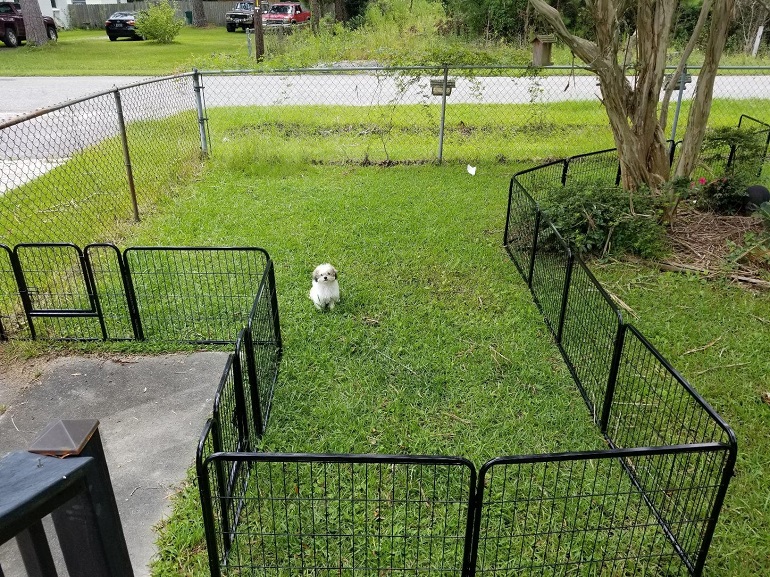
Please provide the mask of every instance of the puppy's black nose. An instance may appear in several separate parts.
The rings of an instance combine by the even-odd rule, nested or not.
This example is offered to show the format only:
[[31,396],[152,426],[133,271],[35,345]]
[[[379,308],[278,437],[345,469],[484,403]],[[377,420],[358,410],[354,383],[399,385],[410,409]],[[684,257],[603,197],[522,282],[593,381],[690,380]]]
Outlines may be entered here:
[[328,280],[328,277],[326,276],[322,277],[325,279],[323,280]]

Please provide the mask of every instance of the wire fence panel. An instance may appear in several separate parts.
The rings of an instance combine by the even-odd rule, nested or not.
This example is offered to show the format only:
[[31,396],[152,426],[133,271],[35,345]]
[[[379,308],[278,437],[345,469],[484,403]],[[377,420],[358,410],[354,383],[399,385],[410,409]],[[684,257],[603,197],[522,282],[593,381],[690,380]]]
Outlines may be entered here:
[[[480,506],[476,534],[476,575],[689,575],[693,569],[690,557],[682,557],[653,510],[627,474],[628,464],[651,471],[666,471],[671,462],[697,460],[702,451],[725,452],[723,447],[709,446],[698,448],[675,447],[575,454],[503,457],[486,464],[479,473]],[[654,495],[669,493],[671,499],[677,500],[685,493],[692,498],[700,489],[709,488],[710,479],[700,477],[686,482],[679,493],[662,484],[654,488]],[[701,527],[704,519],[691,519],[684,510],[672,516],[678,529]]]
[[308,70],[267,74],[228,74],[204,73],[206,106],[213,151],[221,141],[238,141],[248,148],[242,152],[255,160],[284,162],[296,160],[324,163],[379,163],[435,160],[438,146],[436,137],[440,120],[440,106],[430,92],[429,80],[408,69],[382,69],[345,71],[333,70]]
[[619,312],[581,259],[575,258],[568,295],[561,344],[565,359],[593,415],[595,422],[601,416],[600,412],[607,390],[618,329],[622,322]]
[[192,77],[187,74],[139,84],[123,88],[119,91],[130,152],[130,160],[141,212],[154,206],[158,199],[168,195],[172,182],[186,182],[194,172],[200,159],[201,143],[199,135]]
[[612,145],[612,135],[606,120],[606,114],[597,96],[599,92],[595,82],[586,77],[581,77],[578,83],[574,77],[551,74],[541,69],[529,67],[450,67],[448,71],[457,85],[447,99],[443,154],[443,160],[463,162],[490,162],[505,163],[520,159],[546,158],[558,153],[567,154],[563,147],[564,140],[576,137],[588,141],[591,148]]
[[[245,453],[213,455],[209,460],[207,481],[210,488],[215,480],[212,469],[221,461],[227,470],[237,461],[251,471],[249,487],[243,492],[230,495],[212,495],[212,501],[225,500],[230,510],[238,510],[238,525],[230,532],[217,537],[218,567],[212,569],[212,575],[269,574],[275,575],[332,574],[380,575],[385,574],[462,575],[469,555],[468,545],[472,522],[471,500],[476,482],[473,466],[467,460],[445,457],[358,455],[291,455]],[[229,540],[229,552],[221,546]]]
[[29,338],[30,334],[27,318],[24,313],[24,308],[14,269],[14,257],[10,248],[0,244],[0,341],[6,340],[12,335],[17,335],[21,338]]
[[126,290],[126,274],[122,256],[118,248],[113,245],[105,244],[93,244],[85,247],[84,252],[93,281],[98,306],[105,328],[105,338],[113,340],[132,340],[137,338],[136,329],[131,312],[130,292]]
[[595,186],[612,187],[617,186],[620,180],[620,168],[617,152],[614,148],[571,157],[567,161],[566,179],[564,181],[564,185],[581,186]]
[[233,337],[247,322],[254,298],[254,288],[259,286],[266,271],[268,257],[264,250],[253,248],[173,247],[132,247],[125,250],[126,265],[132,279],[138,313],[141,319],[144,337],[148,339],[163,339],[223,344],[233,342]]
[[256,434],[261,435],[265,430],[268,422],[280,365],[282,344],[279,327],[273,264],[270,262],[261,284],[250,315],[246,330],[248,336],[245,354],[250,355],[253,368],[253,378],[252,386],[256,387],[253,398],[258,399],[258,407],[255,407],[255,415]]
[[548,196],[548,192],[555,188],[561,188],[566,177],[567,165],[567,160],[556,160],[540,166],[533,169],[529,169],[516,173],[513,178],[524,190],[536,200],[540,200]]
[[735,441],[728,427],[691,387],[660,355],[633,326],[626,330],[607,433],[614,445],[620,447],[679,445],[705,443],[720,443],[724,450],[693,454],[668,456],[658,468],[647,468],[632,459],[628,460],[629,470],[659,514],[667,523],[691,561],[695,565],[719,491],[726,488],[725,473],[732,470],[731,456],[727,450]]
[[531,285],[533,296],[543,315],[545,321],[555,338],[559,333],[560,320],[563,312],[563,300],[565,296],[565,289],[570,280],[566,274],[570,267],[571,251],[564,240],[551,223],[541,225],[536,243],[535,258]]
[[0,238],[9,245],[25,242],[69,242],[83,244],[93,241],[95,236],[114,227],[115,219],[128,219],[131,215],[131,205],[127,190],[120,133],[113,94],[109,93],[70,104],[30,119],[0,129]]
[[505,232],[504,244],[525,282],[529,283],[532,260],[532,252],[538,228],[540,215],[537,205],[514,177],[510,183],[508,209]]
[[20,244],[13,249],[23,277],[20,289],[22,300],[26,299],[25,310],[30,321],[29,327],[32,338],[93,340],[103,338],[103,330],[96,307],[93,290],[82,252],[77,246],[69,244]]

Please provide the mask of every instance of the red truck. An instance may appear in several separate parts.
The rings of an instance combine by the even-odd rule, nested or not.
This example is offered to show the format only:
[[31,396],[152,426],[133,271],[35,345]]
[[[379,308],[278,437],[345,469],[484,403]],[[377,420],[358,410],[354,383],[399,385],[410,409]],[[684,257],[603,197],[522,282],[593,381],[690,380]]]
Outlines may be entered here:
[[[26,33],[20,4],[11,2],[0,2],[0,39],[7,47],[17,47],[22,41],[26,39]],[[57,40],[58,36],[54,19],[43,15],[44,24],[48,38],[53,41]]]
[[269,10],[262,14],[262,22],[264,26],[285,25],[289,26],[310,21],[310,10],[303,9],[299,2],[280,2],[271,4]]

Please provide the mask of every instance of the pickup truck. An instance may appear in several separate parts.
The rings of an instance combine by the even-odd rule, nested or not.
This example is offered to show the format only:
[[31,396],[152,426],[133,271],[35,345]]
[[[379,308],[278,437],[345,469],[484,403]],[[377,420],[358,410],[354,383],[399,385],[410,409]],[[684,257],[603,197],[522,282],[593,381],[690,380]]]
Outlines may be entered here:
[[[26,39],[26,33],[20,4],[11,2],[0,2],[0,39],[7,47],[17,47],[22,41]],[[43,16],[43,19],[48,38],[53,41],[58,39],[57,29],[54,20],[49,17]]]
[[310,20],[311,14],[309,10],[303,9],[299,2],[279,2],[271,4],[268,11],[262,14],[262,23],[266,26],[282,25],[287,26],[308,22]]
[[245,30],[253,27],[253,14],[255,6],[254,2],[242,1],[244,2],[238,2],[232,10],[226,13],[225,18],[227,32],[234,32],[238,28]]

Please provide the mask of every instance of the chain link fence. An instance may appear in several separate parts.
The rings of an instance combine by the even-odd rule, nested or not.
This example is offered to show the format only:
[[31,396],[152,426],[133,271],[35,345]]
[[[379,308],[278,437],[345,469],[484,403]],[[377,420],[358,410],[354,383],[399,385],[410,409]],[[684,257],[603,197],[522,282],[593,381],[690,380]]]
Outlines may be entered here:
[[[201,155],[233,154],[248,162],[275,163],[309,162],[323,164],[465,163],[510,165],[570,156],[577,150],[595,150],[614,146],[596,77],[580,67],[399,67],[322,68],[267,72],[242,71],[189,73],[126,86],[0,123],[0,243],[10,246],[23,242],[69,242],[82,245],[94,242],[119,242],[129,228],[198,168]],[[766,122],[770,75],[770,68],[723,68],[716,82],[710,124],[734,127],[742,114]],[[680,127],[671,139],[682,138],[695,83],[691,82],[672,98],[668,124]]]

